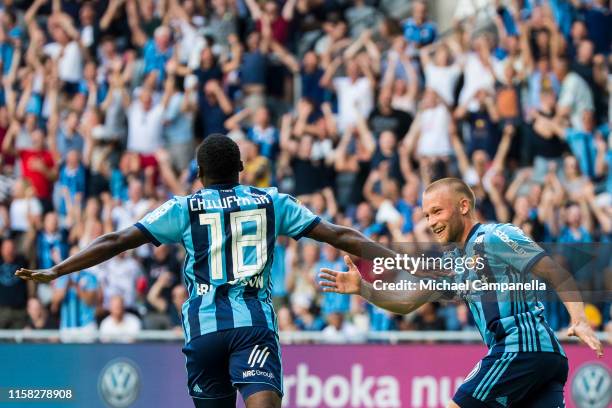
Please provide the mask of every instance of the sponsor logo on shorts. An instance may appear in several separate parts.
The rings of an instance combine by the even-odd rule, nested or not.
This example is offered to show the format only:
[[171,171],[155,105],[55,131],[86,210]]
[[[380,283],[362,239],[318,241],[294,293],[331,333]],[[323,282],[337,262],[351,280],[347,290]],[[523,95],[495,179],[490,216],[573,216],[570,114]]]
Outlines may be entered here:
[[267,371],[263,371],[256,369],[252,369],[254,370],[247,370],[243,371],[243,378],[247,378],[251,377],[262,376],[266,377],[270,379],[274,379],[275,377],[273,373]]
[[247,364],[252,368],[257,366],[260,368],[262,368],[267,360],[270,353],[270,351],[267,346],[263,348],[259,348],[262,346],[255,345],[249,356]]
[[580,367],[573,378],[571,386],[572,397],[575,403],[578,408],[607,408],[612,400],[612,376],[608,367],[599,363],[587,363]]
[[496,397],[496,401],[504,407],[506,407],[508,402],[508,397],[506,396]]

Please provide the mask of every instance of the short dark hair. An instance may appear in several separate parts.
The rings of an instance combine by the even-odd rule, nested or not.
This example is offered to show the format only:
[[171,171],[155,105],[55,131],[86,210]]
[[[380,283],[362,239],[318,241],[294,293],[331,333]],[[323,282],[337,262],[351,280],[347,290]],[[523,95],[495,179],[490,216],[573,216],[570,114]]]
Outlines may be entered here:
[[465,196],[470,202],[470,207],[473,211],[475,207],[475,195],[473,191],[463,180],[457,178],[449,177],[446,178],[440,179],[428,185],[424,192],[427,193],[435,190],[441,187],[446,187],[452,190],[454,193]]
[[242,165],[238,145],[230,138],[222,134],[210,134],[197,148],[197,155],[196,157],[197,163],[204,175],[211,180],[231,180],[237,177],[238,173],[242,170]]

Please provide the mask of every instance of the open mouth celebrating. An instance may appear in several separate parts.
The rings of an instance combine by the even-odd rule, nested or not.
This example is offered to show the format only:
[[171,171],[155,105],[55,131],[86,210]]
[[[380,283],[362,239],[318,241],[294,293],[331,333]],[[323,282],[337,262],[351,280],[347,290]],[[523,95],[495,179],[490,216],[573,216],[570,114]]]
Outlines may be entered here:
[[433,230],[433,231],[436,235],[440,235],[445,229],[447,227],[443,226],[441,227],[439,227]]

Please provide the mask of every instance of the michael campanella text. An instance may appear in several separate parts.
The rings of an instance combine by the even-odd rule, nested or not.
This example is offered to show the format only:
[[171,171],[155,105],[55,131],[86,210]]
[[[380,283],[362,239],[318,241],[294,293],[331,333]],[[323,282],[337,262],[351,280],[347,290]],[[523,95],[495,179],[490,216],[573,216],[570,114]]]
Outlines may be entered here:
[[486,280],[475,279],[458,282],[450,282],[446,280],[421,280],[417,282],[414,281],[402,280],[395,282],[385,282],[381,280],[375,280],[373,284],[374,290],[400,290],[398,291],[413,290],[444,291],[498,291],[502,292],[509,291],[530,291],[534,290],[541,291],[546,291],[546,284],[537,280],[533,280],[526,282],[486,282]]

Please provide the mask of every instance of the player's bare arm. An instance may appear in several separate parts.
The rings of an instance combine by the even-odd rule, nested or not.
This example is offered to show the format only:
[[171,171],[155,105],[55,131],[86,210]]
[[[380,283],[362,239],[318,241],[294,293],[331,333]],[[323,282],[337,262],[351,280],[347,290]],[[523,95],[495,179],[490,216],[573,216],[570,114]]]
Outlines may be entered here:
[[[347,273],[323,268],[320,275],[323,291],[347,294],[358,294],[369,302],[394,313],[401,314],[407,314],[428,302],[437,300],[441,295],[431,291],[413,291],[375,290],[371,284],[361,278],[361,274],[348,255],[344,259],[349,269]],[[395,257],[395,252],[371,240],[358,231],[354,229],[322,221],[306,236],[310,238],[327,243],[337,248],[345,251],[353,255],[371,259],[375,257]],[[407,277],[412,276],[406,273]],[[363,250],[367,247],[367,251]]]
[[550,256],[545,256],[535,264],[532,270],[535,275],[548,281],[553,287],[564,304],[570,316],[571,320],[567,335],[577,337],[597,353],[597,357],[603,357],[603,351],[602,345],[587,321],[580,292],[571,274],[553,260]]
[[361,274],[349,256],[345,256],[344,260],[349,269],[348,272],[335,271],[327,268],[322,268],[319,277],[321,279],[320,284],[324,292],[332,292],[344,294],[355,294],[359,295],[372,304],[396,314],[407,314],[415,310],[426,303],[438,300],[442,294],[433,291],[419,290],[404,291],[400,290],[377,290],[368,282],[361,278]]
[[395,256],[395,252],[383,246],[376,243],[355,229],[330,223],[325,221],[322,221],[312,229],[306,236],[317,241],[324,242],[339,249],[356,256],[367,258],[380,257],[391,257]]
[[61,276],[74,272],[86,269],[103,262],[127,250],[132,249],[149,242],[149,240],[138,228],[131,226],[120,231],[108,233],[97,238],[87,247],[83,250],[60,263],[49,269],[43,269],[33,270],[22,268],[16,271],[15,275],[23,279],[46,283]]
[[[347,227],[331,223],[324,221],[320,221],[306,236],[309,238],[326,243],[350,254],[365,259],[372,260],[375,258],[396,257],[396,252],[370,239],[357,230]],[[446,271],[437,271],[418,270],[411,274],[418,277],[427,277],[432,278],[449,275],[450,273]]]

